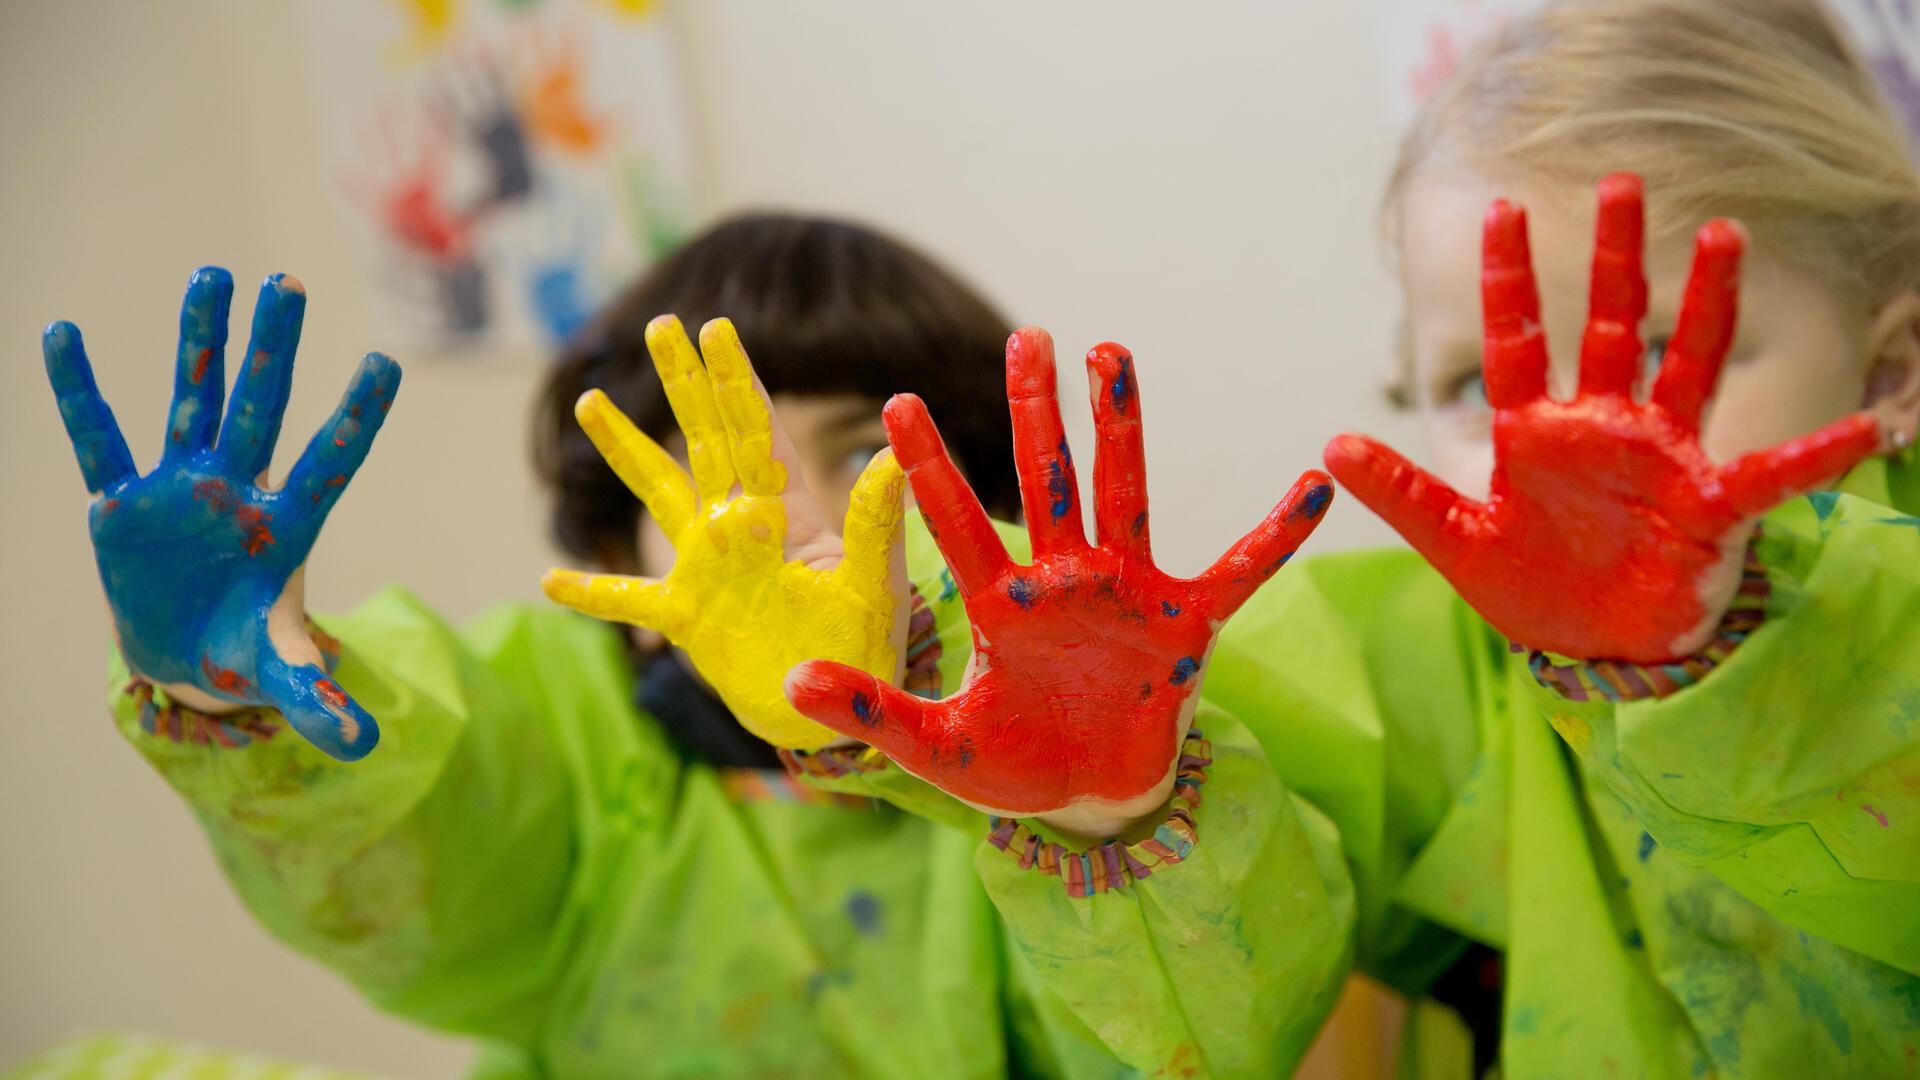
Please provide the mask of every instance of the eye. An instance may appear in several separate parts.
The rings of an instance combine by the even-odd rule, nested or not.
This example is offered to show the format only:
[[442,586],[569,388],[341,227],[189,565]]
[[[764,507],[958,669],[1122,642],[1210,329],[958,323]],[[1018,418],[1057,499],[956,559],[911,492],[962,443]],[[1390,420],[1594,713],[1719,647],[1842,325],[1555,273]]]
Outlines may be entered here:
[[1644,375],[1650,377],[1657,373],[1665,357],[1670,341],[1669,335],[1653,335],[1646,341],[1642,362]]
[[1650,335],[1646,340],[1642,357],[1640,374],[1636,382],[1634,395],[1637,400],[1645,401],[1650,397],[1652,389],[1669,347],[1670,339],[1667,334]]
[[1485,409],[1490,406],[1482,373],[1479,368],[1461,373],[1446,385],[1440,396],[1440,405],[1473,409]]
[[842,467],[848,475],[857,476],[865,469],[875,455],[888,444],[882,442],[853,447],[848,451],[842,463]]

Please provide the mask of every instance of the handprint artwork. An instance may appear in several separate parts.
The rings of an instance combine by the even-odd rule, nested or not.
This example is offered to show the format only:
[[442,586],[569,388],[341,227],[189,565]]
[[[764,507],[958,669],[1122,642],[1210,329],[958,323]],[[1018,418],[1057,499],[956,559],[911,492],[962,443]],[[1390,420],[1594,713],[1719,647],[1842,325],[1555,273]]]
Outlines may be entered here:
[[875,674],[823,659],[799,665],[787,679],[787,693],[798,710],[827,727],[874,745],[905,769],[973,805],[1006,816],[1054,812],[1080,804],[1138,815],[1164,802],[1213,642],[1223,622],[1286,562],[1319,522],[1333,493],[1326,474],[1308,470],[1264,521],[1196,579],[1176,579],[1156,568],[1151,554],[1139,392],[1132,355],[1116,344],[1097,345],[1087,356],[1096,434],[1093,543],[1085,536],[1076,475],[1058,404],[1052,340],[1039,328],[1025,328],[1007,343],[1007,382],[1022,497],[1034,562],[1014,564],[967,482],[954,466],[923,403],[911,394],[894,397],[884,412],[889,439],[958,586],[973,628],[975,649],[965,682],[959,692],[937,703],[908,694]]
[[334,758],[358,760],[378,741],[378,724],[325,671],[318,648],[302,627],[300,571],[329,513],[365,459],[397,393],[402,371],[390,358],[371,352],[360,363],[337,410],[315,435],[280,488],[267,487],[266,476],[287,403],[307,297],[293,277],[274,274],[261,287],[246,352],[221,422],[231,276],[209,266],[194,272],[182,307],[174,389],[162,459],[147,475],[139,474],[113,415],[97,388],[78,328],[64,321],[50,324],[42,339],[48,375],[89,491],[97,494],[89,513],[91,536],[121,650],[133,672],[163,687],[186,687],[226,704],[276,708],[301,735]]
[[1326,448],[1326,464],[1336,478],[1406,538],[1488,622],[1517,645],[1577,658],[1656,663],[1686,655],[1706,642],[1738,586],[1745,548],[1756,519],[1778,503],[1843,473],[1879,448],[1877,421],[1859,412],[1808,434],[1719,465],[1699,445],[1701,419],[1734,336],[1743,232],[1730,221],[1715,220],[1701,227],[1678,324],[1646,401],[1634,395],[1643,349],[1639,327],[1647,313],[1642,186],[1638,176],[1618,174],[1601,181],[1589,320],[1582,346],[1578,394],[1567,402],[1547,396],[1548,356],[1523,211],[1501,200],[1485,219],[1482,287],[1485,324],[1484,374],[1493,417],[1494,469],[1486,502],[1466,498],[1386,446],[1360,435],[1339,435]]

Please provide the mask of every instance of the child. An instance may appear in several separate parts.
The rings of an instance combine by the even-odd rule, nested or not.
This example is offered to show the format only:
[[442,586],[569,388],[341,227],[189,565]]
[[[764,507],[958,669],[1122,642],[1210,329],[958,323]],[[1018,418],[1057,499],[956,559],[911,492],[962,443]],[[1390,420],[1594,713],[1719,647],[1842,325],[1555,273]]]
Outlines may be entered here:
[[[1920,183],[1867,76],[1810,2],[1568,4],[1507,26],[1437,96],[1409,138],[1387,204],[1400,244],[1417,394],[1444,477],[1489,501],[1469,501],[1371,441],[1343,435],[1326,453],[1334,475],[1399,528],[1445,577],[1404,552],[1314,558],[1282,575],[1230,624],[1205,666],[1202,710],[1248,723],[1305,821],[1330,818],[1355,880],[1358,962],[1421,1000],[1405,1048],[1407,1065],[1458,1075],[1499,1064],[1505,1075],[1896,1075],[1920,1054],[1920,478],[1912,447],[1920,415]],[[1047,902],[1033,867],[1071,866],[1081,844],[1029,824],[994,840],[1018,861],[981,868],[1017,942],[1061,971],[1096,967],[1108,978],[1064,993],[1083,1014],[1150,999],[1191,1019],[1235,1014],[1211,990],[1267,969],[1319,981],[1322,961],[1298,939],[1329,926],[1296,920],[1291,955],[1258,933],[1273,914],[1225,902],[1246,879],[1286,890],[1310,858],[1218,848],[1262,772],[1243,758],[1208,781],[1193,854],[1223,857],[1201,872],[1189,861],[1088,900],[1083,920],[1104,933],[1027,939],[1020,907]],[[994,730],[967,709],[915,705],[853,673],[815,666],[796,673],[795,701],[822,723],[856,732],[955,793],[977,797],[1026,767],[1012,750],[954,763],[952,733]],[[1225,970],[1144,969],[1112,961],[1138,924],[1235,925],[1244,954]],[[1590,306],[1582,302],[1591,182],[1624,167],[1647,177],[1651,281],[1641,280],[1641,183],[1627,174],[1602,181]],[[964,528],[965,504],[912,474],[923,508]],[[1531,260],[1526,217],[1506,203],[1487,213],[1484,269],[1467,228],[1502,193],[1533,210]],[[863,689],[881,702],[879,725],[850,723],[849,693]],[[906,416],[892,440],[905,464],[924,440]],[[1701,232],[1685,297],[1686,234],[1718,214]],[[1098,680],[1053,689],[1062,705],[1096,689]],[[1790,498],[1852,467],[1833,490]]]
[[[860,800],[816,792],[777,770],[678,655],[555,608],[506,607],[456,633],[403,591],[385,591],[349,615],[303,628],[298,567],[395,398],[398,367],[373,355],[280,491],[255,488],[277,436],[305,299],[293,278],[268,279],[226,423],[217,425],[230,279],[207,269],[188,288],[168,452],[150,476],[138,476],[68,323],[48,328],[47,365],[91,490],[95,543],[123,652],[138,674],[115,674],[113,710],[124,734],[194,808],[237,891],[273,934],[345,975],[381,1008],[489,1043],[491,1075],[1107,1075],[1121,1067],[1108,1049],[1007,951],[987,898],[968,866],[977,838]],[[601,387],[665,442],[688,386],[710,379],[675,322],[652,323],[644,343],[674,380],[663,387],[641,361],[642,327],[654,312],[732,313],[756,344],[771,400],[792,420],[778,456],[793,472],[779,502],[793,541],[801,518],[830,520],[805,487],[843,504],[861,471],[883,496],[890,455],[874,456],[879,392],[910,385],[971,423],[954,441],[966,469],[995,506],[1011,505],[1005,414],[992,373],[1008,328],[984,301],[928,260],[871,231],[826,221],[756,216],[717,226],[653,270],[571,344],[542,399],[541,463],[557,494],[556,532],[568,549],[608,570],[668,569],[638,528],[638,506],[561,417],[582,386]],[[906,683],[928,693],[953,683],[966,641],[921,613],[905,651]],[[748,387],[728,413],[769,409],[724,323],[704,335],[716,389]],[[869,790],[889,787],[857,749],[794,758]],[[883,497],[854,497],[862,552],[898,547]],[[830,578],[840,540],[821,527],[791,557],[800,575]],[[925,536],[911,537],[913,578],[931,599],[943,589]],[[697,474],[720,452],[696,439],[688,451]],[[751,433],[729,449],[743,474],[753,448]]]

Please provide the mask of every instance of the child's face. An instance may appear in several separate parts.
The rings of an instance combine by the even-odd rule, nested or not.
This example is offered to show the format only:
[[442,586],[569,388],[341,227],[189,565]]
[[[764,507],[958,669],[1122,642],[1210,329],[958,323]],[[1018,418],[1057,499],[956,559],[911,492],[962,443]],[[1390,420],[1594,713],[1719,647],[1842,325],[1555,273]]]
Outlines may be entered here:
[[[887,441],[880,416],[883,401],[851,394],[805,396],[774,394],[770,396],[776,416],[798,452],[803,477],[826,519],[837,532],[858,476]],[[673,547],[650,515],[642,515],[640,543],[643,574],[663,576],[673,564]],[[662,445],[685,466],[686,450],[684,439],[677,434]]]
[[[1595,211],[1592,189],[1523,183],[1496,185],[1480,176],[1443,172],[1422,177],[1410,185],[1401,212],[1401,267],[1416,401],[1427,428],[1435,472],[1467,495],[1485,497],[1492,466],[1491,416],[1481,380],[1480,228],[1486,207],[1499,196],[1525,207],[1551,360],[1550,391],[1556,398],[1570,398],[1577,380],[1579,348],[1586,318]],[[1867,367],[1866,322],[1815,279],[1750,248],[1743,265],[1737,333],[1703,426],[1702,447],[1720,462],[1807,433],[1862,406]],[[1693,252],[1690,234],[1649,245],[1646,257],[1651,310],[1642,330],[1649,372],[1657,367],[1660,350],[1674,326]]]

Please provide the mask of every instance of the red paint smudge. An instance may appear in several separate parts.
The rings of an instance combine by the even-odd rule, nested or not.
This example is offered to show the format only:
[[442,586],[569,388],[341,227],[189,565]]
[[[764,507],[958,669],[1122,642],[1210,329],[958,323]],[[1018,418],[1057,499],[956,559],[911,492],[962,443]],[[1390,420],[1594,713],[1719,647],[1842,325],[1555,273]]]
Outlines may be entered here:
[[333,710],[344,710],[347,706],[347,696],[338,684],[329,679],[321,679],[314,684],[316,693],[327,707]]
[[1861,809],[1875,819],[1881,827],[1889,827],[1889,822],[1885,814],[1878,811],[1870,804],[1862,804]]
[[202,666],[203,673],[217,690],[231,695],[242,696],[250,693],[251,685],[249,681],[234,671],[214,665],[209,657],[203,657]]
[[267,350],[258,350],[253,354],[252,361],[252,370],[257,373],[269,362],[271,355]]
[[276,542],[268,527],[272,516],[253,506],[242,506],[235,511],[235,519],[245,532],[244,546],[249,556],[256,556],[267,546]]
[[346,477],[342,474],[338,474],[326,482],[327,486],[332,487],[344,487],[347,482]]
[[102,514],[109,514],[116,510],[120,504],[120,500],[116,498],[108,498],[103,501],[102,506]]
[[217,477],[195,482],[191,497],[197,501],[206,501],[216,513],[231,513],[239,503],[225,480]]
[[195,482],[192,497],[197,501],[206,501],[216,513],[231,514],[244,534],[244,548],[250,556],[258,555],[265,547],[276,542],[269,526],[271,515],[262,511],[259,507],[242,503],[225,481],[218,477]]
[[190,373],[190,381],[196,385],[200,384],[203,380],[207,371],[212,352],[211,348],[204,348],[200,350]]

